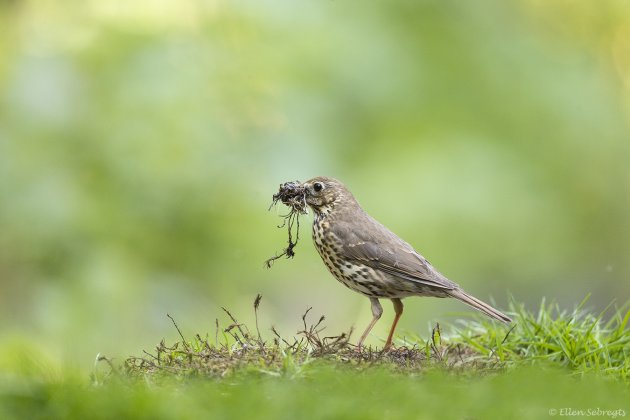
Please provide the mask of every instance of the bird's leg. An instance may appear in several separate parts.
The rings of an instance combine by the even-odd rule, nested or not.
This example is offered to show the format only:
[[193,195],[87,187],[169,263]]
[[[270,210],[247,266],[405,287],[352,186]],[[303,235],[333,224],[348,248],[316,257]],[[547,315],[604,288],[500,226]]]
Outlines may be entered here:
[[403,312],[403,305],[401,299],[397,298],[392,298],[391,300],[393,304],[395,312],[395,316],[387,341],[385,345],[384,350],[388,350],[391,346],[392,341],[395,329],[400,318]]
[[360,350],[367,336],[376,323],[382,315],[383,311],[382,307],[377,298],[370,298],[371,303],[371,307],[373,315],[373,319],[372,320],[362,335],[357,345],[357,350],[361,351]]

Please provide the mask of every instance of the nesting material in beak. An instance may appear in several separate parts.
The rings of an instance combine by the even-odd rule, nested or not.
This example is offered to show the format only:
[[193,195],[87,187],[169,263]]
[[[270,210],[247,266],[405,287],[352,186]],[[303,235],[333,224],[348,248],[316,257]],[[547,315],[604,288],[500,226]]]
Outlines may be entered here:
[[277,227],[282,228],[287,226],[288,236],[288,245],[283,252],[272,257],[265,261],[266,268],[270,268],[274,261],[284,256],[291,259],[295,254],[294,249],[299,239],[299,216],[302,214],[307,214],[306,190],[299,181],[285,183],[280,185],[278,193],[274,194],[272,198],[272,203],[269,209],[273,207],[280,201],[290,208],[289,214],[283,215],[283,223]]

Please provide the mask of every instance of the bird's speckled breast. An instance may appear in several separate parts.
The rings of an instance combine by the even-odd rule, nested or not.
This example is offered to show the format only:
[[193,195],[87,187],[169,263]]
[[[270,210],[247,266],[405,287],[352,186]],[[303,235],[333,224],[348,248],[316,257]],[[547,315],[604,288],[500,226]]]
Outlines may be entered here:
[[373,270],[362,265],[355,265],[344,259],[340,252],[342,249],[342,243],[330,229],[331,220],[329,220],[330,215],[323,213],[315,215],[312,229],[312,233],[314,244],[327,268],[336,279],[350,289],[369,297],[382,297],[385,292],[378,284],[374,282],[374,276],[381,276]]

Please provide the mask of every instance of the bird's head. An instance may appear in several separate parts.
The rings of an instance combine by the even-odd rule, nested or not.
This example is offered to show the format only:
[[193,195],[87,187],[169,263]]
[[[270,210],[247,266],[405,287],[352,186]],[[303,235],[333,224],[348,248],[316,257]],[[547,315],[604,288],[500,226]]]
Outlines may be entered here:
[[345,202],[349,199],[354,203],[354,198],[348,189],[339,181],[335,179],[327,177],[315,177],[303,183],[302,185],[305,191],[306,203],[317,213],[329,213],[337,204]]

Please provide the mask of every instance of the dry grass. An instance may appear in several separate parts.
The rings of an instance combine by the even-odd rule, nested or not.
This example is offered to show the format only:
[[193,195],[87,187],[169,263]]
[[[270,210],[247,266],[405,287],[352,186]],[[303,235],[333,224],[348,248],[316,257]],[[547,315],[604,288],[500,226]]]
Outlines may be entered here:
[[[429,367],[464,372],[480,372],[497,370],[503,368],[503,363],[493,356],[488,356],[460,343],[447,343],[442,341],[440,327],[436,325],[429,340],[423,345],[400,346],[386,352],[370,347],[359,349],[348,341],[353,331],[334,336],[324,336],[324,316],[309,322],[311,307],[302,315],[302,329],[291,339],[284,338],[272,327],[273,336],[272,340],[263,340],[258,325],[258,310],[262,298],[258,295],[253,305],[256,318],[255,332],[242,323],[227,309],[223,309],[229,321],[226,326],[221,326],[217,319],[214,343],[197,333],[191,341],[185,338],[175,320],[169,315],[180,336],[180,341],[168,345],[163,339],[152,352],[144,351],[144,355],[128,358],[124,364],[124,374],[135,378],[192,377],[221,378],[244,372],[259,372],[263,374],[278,376],[288,375],[297,376],[306,375],[310,367],[322,363],[359,370],[380,366],[396,372],[419,373]],[[120,374],[120,369],[112,372]]]
[[542,302],[538,311],[528,312],[522,305],[512,301],[508,312],[515,320],[510,330],[479,315],[478,321],[468,321],[463,328],[449,327],[449,335],[443,335],[439,324],[432,329],[430,337],[394,340],[400,345],[387,352],[371,347],[359,349],[350,342],[352,330],[339,335],[325,336],[324,317],[314,318],[309,308],[302,317],[302,326],[293,338],[282,337],[273,327],[271,339],[264,339],[258,326],[258,314],[261,298],[258,294],[253,304],[256,323],[253,329],[242,323],[228,310],[223,308],[227,321],[224,326],[217,320],[213,339],[197,334],[191,339],[185,338],[175,320],[169,315],[181,338],[173,343],[160,342],[152,352],[144,351],[143,355],[129,358],[119,367],[103,356],[98,358],[98,365],[106,369],[94,369],[93,383],[100,384],[115,376],[125,379],[141,379],[150,383],[163,380],[198,378],[218,379],[242,374],[287,377],[313,377],[323,370],[362,372],[366,374],[384,369],[393,373],[415,376],[434,370],[466,376],[477,376],[511,370],[520,366],[558,367],[575,376],[598,374],[630,385],[630,302],[617,308],[609,307],[598,315],[584,309],[587,297],[572,311],[560,309],[557,304]]

